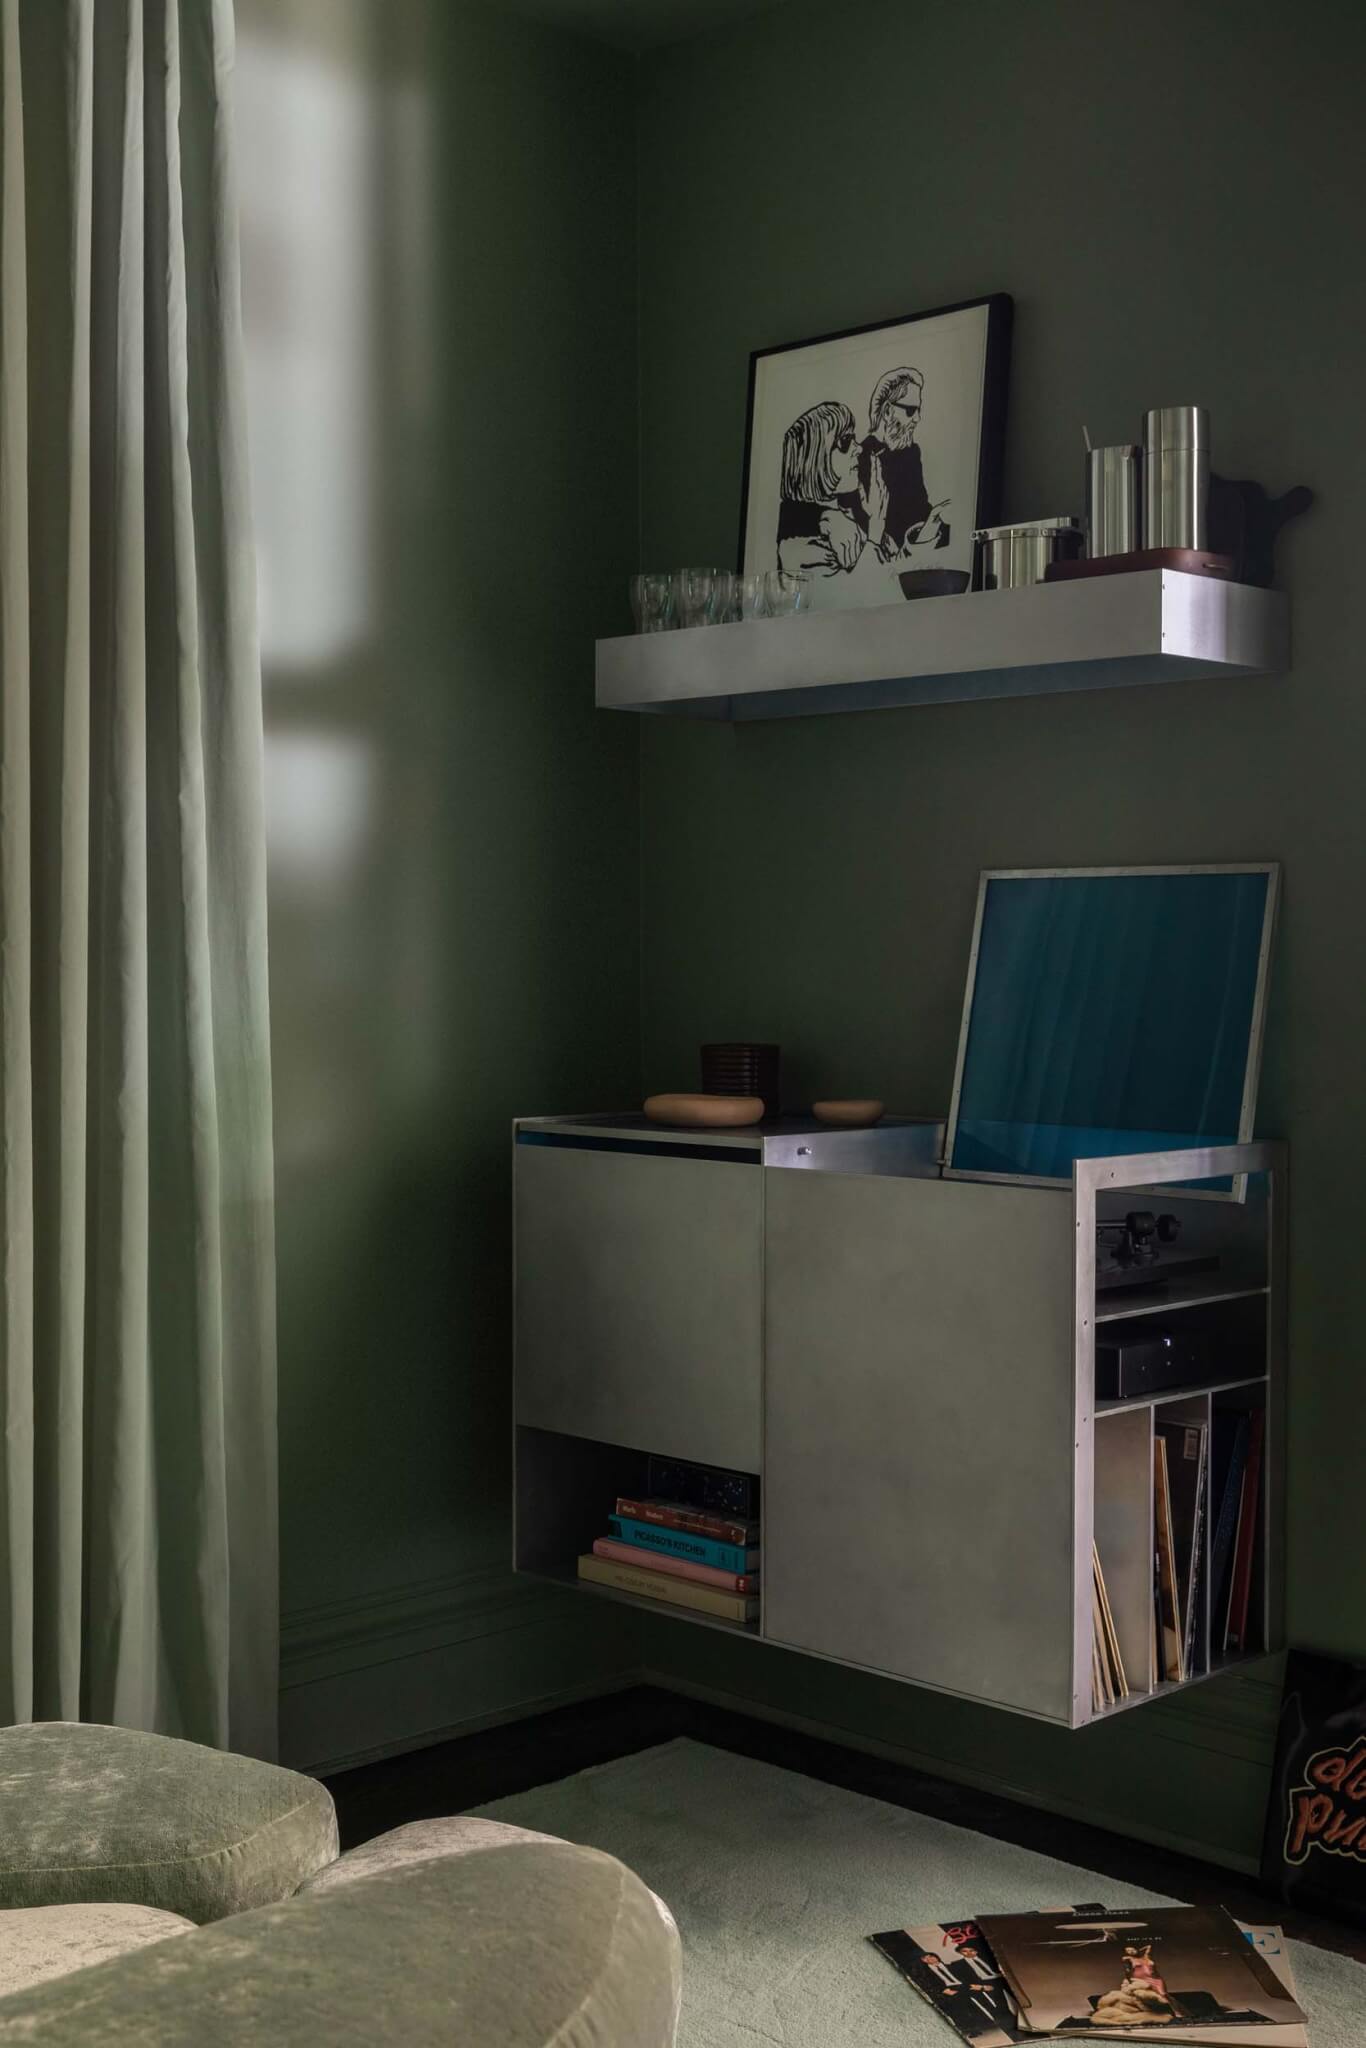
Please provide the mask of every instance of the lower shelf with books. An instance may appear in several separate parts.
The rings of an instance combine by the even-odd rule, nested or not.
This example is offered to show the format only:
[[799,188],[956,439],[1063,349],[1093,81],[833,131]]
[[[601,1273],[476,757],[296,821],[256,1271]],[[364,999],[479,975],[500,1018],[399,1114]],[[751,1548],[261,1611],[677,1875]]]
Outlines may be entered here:
[[662,1605],[660,1601],[620,1587],[592,1583],[579,1576],[577,1560],[570,1560],[559,1568],[529,1571],[528,1575],[547,1583],[559,1585],[594,1598],[618,1602],[646,1612],[672,1614],[690,1623],[719,1630],[737,1636],[760,1639],[760,1620],[734,1621],[700,1612]]
[[518,1430],[514,1558],[517,1569],[597,1595],[743,1634],[760,1634],[759,1481],[757,1475],[701,1466],[660,1453],[521,1426]]
[[1267,1381],[1262,1377],[1217,1389],[1112,1408],[1098,1414],[1095,1422],[1092,1712],[1102,1714],[1164,1694],[1264,1653],[1270,1636],[1265,1443]]

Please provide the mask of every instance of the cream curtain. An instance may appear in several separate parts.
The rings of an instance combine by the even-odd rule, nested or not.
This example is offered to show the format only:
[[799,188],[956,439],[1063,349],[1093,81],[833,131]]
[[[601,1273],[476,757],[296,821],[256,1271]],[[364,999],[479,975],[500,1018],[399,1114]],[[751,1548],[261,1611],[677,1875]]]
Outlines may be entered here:
[[0,1720],[82,1718],[147,1727],[269,1756],[275,1746],[277,1614],[272,1172],[267,1003],[261,700],[248,498],[230,125],[232,0],[0,0],[0,1327],[4,1436],[0,1480]]

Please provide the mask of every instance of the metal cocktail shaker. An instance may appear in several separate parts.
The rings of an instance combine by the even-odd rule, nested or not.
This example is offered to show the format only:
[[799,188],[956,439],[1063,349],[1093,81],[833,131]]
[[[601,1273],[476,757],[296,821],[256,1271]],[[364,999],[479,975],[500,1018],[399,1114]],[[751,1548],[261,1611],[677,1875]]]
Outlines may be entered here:
[[1086,515],[1089,557],[1094,558],[1129,553],[1139,549],[1139,448],[1133,444],[1121,444],[1087,450]]
[[1144,545],[1149,548],[1206,548],[1209,477],[1209,430],[1207,410],[1196,405],[1151,409],[1144,417]]

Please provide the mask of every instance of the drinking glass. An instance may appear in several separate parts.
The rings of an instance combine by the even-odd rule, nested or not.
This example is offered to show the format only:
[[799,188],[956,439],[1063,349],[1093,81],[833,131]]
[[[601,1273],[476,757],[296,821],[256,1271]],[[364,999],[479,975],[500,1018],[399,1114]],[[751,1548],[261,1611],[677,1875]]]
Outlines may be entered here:
[[712,608],[714,603],[716,580],[720,572],[714,567],[681,569],[675,572],[673,583],[675,605],[678,622],[684,628],[712,623]]
[[738,615],[741,620],[756,620],[768,617],[768,607],[765,574],[761,571],[735,576]]
[[672,578],[668,572],[643,572],[631,578],[630,595],[637,632],[656,632],[674,625],[674,595]]
[[734,571],[717,571],[713,589],[713,597],[710,611],[712,623],[723,624],[738,622],[741,616],[740,603],[740,589],[741,579]]
[[791,572],[776,568],[765,571],[765,588],[768,614],[772,617],[785,617],[810,608],[811,578],[803,572]]

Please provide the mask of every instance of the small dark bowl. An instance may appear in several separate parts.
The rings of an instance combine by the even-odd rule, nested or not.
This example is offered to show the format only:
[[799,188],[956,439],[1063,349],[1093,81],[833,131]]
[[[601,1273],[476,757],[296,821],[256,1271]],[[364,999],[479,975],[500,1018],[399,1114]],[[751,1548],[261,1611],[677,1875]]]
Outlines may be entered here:
[[898,579],[904,596],[908,599],[962,594],[967,591],[971,579],[968,571],[928,569],[915,569],[899,572]]

